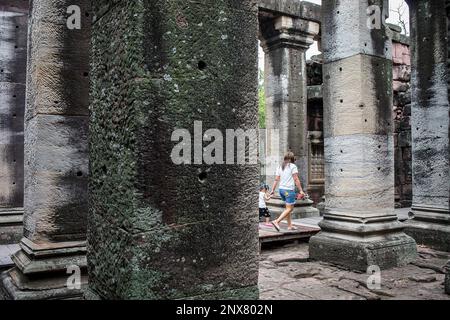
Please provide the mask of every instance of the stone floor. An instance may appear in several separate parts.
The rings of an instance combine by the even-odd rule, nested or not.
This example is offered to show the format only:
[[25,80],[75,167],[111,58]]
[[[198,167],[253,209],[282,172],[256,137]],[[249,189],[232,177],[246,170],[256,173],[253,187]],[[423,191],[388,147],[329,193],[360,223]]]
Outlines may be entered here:
[[442,269],[450,258],[450,253],[439,252],[423,247],[419,247],[419,259],[410,265],[381,272],[381,288],[377,290],[367,290],[368,275],[349,271],[329,264],[308,261],[308,243],[299,243],[273,247],[262,251],[260,259],[260,286],[261,299],[266,300],[390,300],[400,299],[405,300],[450,300],[450,295],[444,294],[444,274]]

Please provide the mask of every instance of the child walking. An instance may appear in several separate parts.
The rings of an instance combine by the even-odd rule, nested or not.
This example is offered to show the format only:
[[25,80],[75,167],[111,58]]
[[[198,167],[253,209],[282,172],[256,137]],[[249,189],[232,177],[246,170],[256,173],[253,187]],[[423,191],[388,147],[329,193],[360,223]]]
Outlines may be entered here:
[[259,215],[260,219],[264,217],[265,219],[265,225],[270,227],[271,226],[270,220],[271,216],[266,204],[266,201],[270,200],[272,197],[269,193],[269,186],[266,184],[264,184],[260,186],[259,197]]

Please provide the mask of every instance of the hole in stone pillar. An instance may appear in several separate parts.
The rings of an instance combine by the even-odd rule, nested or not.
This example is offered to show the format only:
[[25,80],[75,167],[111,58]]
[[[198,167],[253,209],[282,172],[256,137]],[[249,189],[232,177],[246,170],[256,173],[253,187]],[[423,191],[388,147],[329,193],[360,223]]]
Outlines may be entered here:
[[343,153],[343,150],[340,150],[341,153]]
[[198,175],[198,178],[201,183],[205,183],[207,179],[207,173],[203,171]]
[[366,124],[368,121],[366,118],[365,120]]
[[82,177],[83,175],[84,174],[80,171],[79,170],[76,174],[78,177]]
[[85,15],[87,17],[89,17],[89,12],[86,12]]
[[367,48],[367,43],[365,43],[364,44]]
[[341,98],[340,103],[343,103],[345,101],[342,99]]
[[337,14],[340,14],[340,11],[337,11]]
[[342,172],[345,170],[341,169],[339,170]]
[[341,68],[338,69],[342,72],[343,70],[342,66]]
[[13,163],[16,163],[16,160],[14,158]]
[[15,114],[13,114],[13,118],[16,118],[18,116]]
[[383,146],[379,145],[378,148],[381,149],[381,147]]
[[2,73],[5,71],[2,69],[0,71]]
[[381,171],[381,167],[378,167],[378,171]]
[[198,69],[200,70],[204,70],[208,67],[207,66],[206,62],[202,61],[199,61],[198,64]]
[[16,45],[15,48],[16,49],[19,47]]
[[88,72],[84,72],[83,75],[84,77],[88,77],[89,73]]
[[54,104],[59,104],[59,101],[54,101]]
[[13,186],[14,185],[17,183],[13,182]]
[[13,94],[13,98],[16,98],[18,96],[14,95]]
[[16,29],[19,29],[19,27],[20,26],[16,25]]

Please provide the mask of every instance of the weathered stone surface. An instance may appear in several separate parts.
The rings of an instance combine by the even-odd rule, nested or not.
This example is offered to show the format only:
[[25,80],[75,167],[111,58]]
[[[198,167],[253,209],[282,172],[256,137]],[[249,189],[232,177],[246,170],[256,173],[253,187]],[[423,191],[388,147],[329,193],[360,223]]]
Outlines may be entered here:
[[308,244],[303,243],[298,245],[291,244],[262,251],[260,260],[259,283],[261,300],[282,300],[286,299],[293,300],[449,300],[450,296],[444,294],[443,288],[444,274],[440,271],[447,261],[450,254],[418,247],[419,256],[413,263],[405,266],[381,271],[381,279],[380,288],[369,288],[371,274],[365,272],[353,272],[335,265],[308,260]]
[[260,11],[264,11],[269,12],[276,15],[287,15],[291,16],[305,19],[317,22],[321,22],[321,6],[316,4],[305,1],[297,0],[258,0],[258,6]]
[[[182,128],[192,131],[194,120],[202,120],[204,128],[233,129],[257,129],[257,7],[255,1],[205,1],[189,2],[172,0],[166,1],[119,1],[107,11],[102,10],[110,1],[95,2],[95,21],[93,37],[92,93],[90,147],[91,164],[88,262],[90,271],[90,289],[102,298],[142,299],[219,297],[224,298],[257,298],[257,262],[258,242],[256,202],[248,197],[258,183],[258,166],[216,165],[175,166],[169,156],[175,143],[170,141],[173,129]],[[216,190],[229,190],[225,194]]]
[[450,259],[446,266],[446,270],[445,283],[445,292],[448,294],[450,294]]
[[[80,268],[83,276],[83,285],[86,285],[86,237],[88,158],[88,128],[89,76],[90,1],[49,0],[32,2],[29,32],[27,78],[27,93],[25,127],[25,148],[24,237],[21,241],[21,250],[12,257],[16,267],[1,276],[2,287],[8,299],[39,299],[72,298],[81,296],[81,290],[71,290],[66,287],[67,279],[66,270],[68,266],[75,265]],[[66,24],[68,16],[67,9],[74,4],[80,6],[83,19],[81,29],[69,29]]]
[[[312,217],[316,217],[320,216],[320,211],[313,207],[314,202],[308,198],[304,200],[297,200],[294,209],[292,213],[292,219],[299,219]],[[280,216],[286,209],[285,204],[278,196],[276,196],[266,203],[268,207],[272,218],[274,220]]]
[[[330,262],[359,270],[366,270],[368,266],[376,265],[383,269],[407,264],[416,257],[416,246],[414,240],[403,233],[403,228],[394,212],[394,148],[392,112],[392,60],[390,60],[391,44],[386,28],[376,29],[367,28],[367,1],[328,1],[323,5],[324,27],[324,115],[326,198],[324,220],[319,224],[323,231],[310,239],[310,255],[312,259]],[[386,5],[383,1],[371,1],[371,4]]]
[[89,171],[88,152],[88,119],[84,117],[41,115],[28,121],[26,135],[27,147],[25,156],[27,164],[25,190],[26,197],[25,202],[26,214],[24,220],[24,230],[26,238],[36,241],[43,240],[61,241],[83,240],[86,236],[87,194],[87,179]]
[[11,215],[6,213],[12,210],[16,212],[23,212],[23,195],[24,177],[23,173],[24,135],[25,83],[26,73],[27,47],[28,1],[2,1],[0,5],[0,123],[0,243],[13,243],[22,236],[21,223],[22,218],[14,214],[15,222],[10,221]]
[[417,242],[428,245],[441,250],[450,250],[450,221],[449,198],[450,193],[449,150],[449,112],[447,66],[448,51],[447,46],[447,23],[445,13],[445,0],[433,1],[412,2],[410,6],[411,10],[411,36],[413,44],[412,56],[413,60],[412,85],[412,141],[413,163],[413,205],[414,219],[408,223],[407,232],[416,238]]
[[370,30],[367,26],[368,20],[367,10],[370,5],[378,6],[380,8],[385,8],[383,14],[387,16],[389,12],[386,0],[375,0],[371,1],[367,0],[358,1],[348,0],[329,0],[322,3],[322,44],[325,62],[330,62],[350,57],[359,54],[365,54],[382,58],[392,59],[392,48],[389,28],[382,24],[380,29],[374,29]]

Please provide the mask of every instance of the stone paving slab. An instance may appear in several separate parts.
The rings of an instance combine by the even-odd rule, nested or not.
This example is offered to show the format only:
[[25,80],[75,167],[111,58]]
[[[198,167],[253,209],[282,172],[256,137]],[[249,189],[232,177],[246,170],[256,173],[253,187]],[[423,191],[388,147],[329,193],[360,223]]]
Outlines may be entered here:
[[308,243],[291,244],[262,251],[260,258],[259,284],[261,300],[287,299],[292,300],[450,300],[450,295],[444,294],[444,273],[443,268],[450,257],[450,253],[440,252],[424,247],[418,247],[419,255],[418,259],[410,265],[381,272],[381,288],[369,290],[367,286],[368,275],[360,272],[353,272],[330,264],[310,261],[308,253]]

